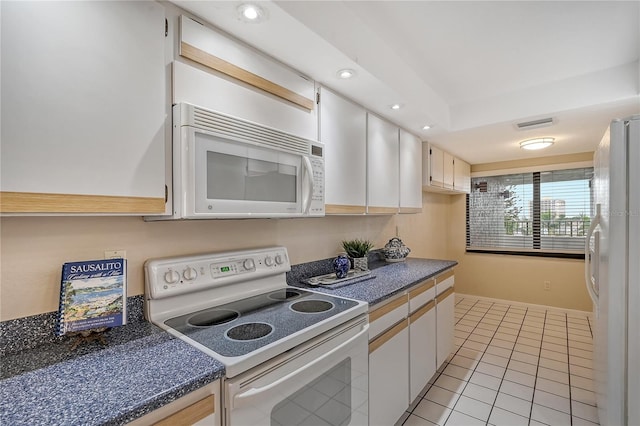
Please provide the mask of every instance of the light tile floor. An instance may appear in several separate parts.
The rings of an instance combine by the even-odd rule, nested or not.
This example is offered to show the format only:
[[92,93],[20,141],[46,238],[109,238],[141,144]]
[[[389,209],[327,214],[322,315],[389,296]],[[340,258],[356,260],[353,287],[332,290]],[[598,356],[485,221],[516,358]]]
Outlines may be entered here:
[[413,426],[442,425],[494,425],[498,426],[539,425],[598,425],[598,420],[592,378],[592,337],[590,317],[576,313],[568,313],[552,308],[535,308],[456,296],[455,317],[455,347],[454,351],[396,425]]

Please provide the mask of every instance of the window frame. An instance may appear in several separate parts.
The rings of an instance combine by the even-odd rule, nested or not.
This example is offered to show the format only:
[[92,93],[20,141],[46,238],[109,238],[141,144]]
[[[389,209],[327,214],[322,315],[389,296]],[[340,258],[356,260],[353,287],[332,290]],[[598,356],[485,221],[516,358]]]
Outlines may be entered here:
[[[582,164],[564,164],[559,167],[548,166],[536,167],[529,167],[525,169],[515,170],[496,170],[492,172],[472,173],[472,179],[486,177],[498,177],[507,176],[512,174],[531,173],[533,178],[533,195],[532,203],[533,207],[532,218],[532,232],[533,242],[531,248],[490,247],[475,248],[470,247],[471,235],[471,224],[469,212],[470,204],[470,194],[465,195],[466,200],[465,223],[465,253],[480,254],[490,254],[535,257],[584,260],[585,256],[583,251],[576,251],[567,249],[559,250],[541,248],[541,239],[542,235],[541,228],[541,174],[546,171],[561,171],[565,170],[593,168],[593,164],[580,163]],[[593,178],[593,171],[589,183],[589,188],[592,188]]]

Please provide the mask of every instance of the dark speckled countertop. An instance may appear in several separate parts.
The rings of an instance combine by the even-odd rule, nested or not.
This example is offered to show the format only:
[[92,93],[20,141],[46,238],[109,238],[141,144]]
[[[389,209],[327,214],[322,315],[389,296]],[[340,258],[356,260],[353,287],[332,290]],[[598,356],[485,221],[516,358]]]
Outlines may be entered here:
[[[0,323],[0,352],[2,356],[0,386],[0,425],[120,425],[125,424],[216,380],[224,375],[224,367],[220,362],[142,319],[142,296],[129,298],[129,325],[107,331],[107,346],[103,348],[97,343],[88,344],[73,352],[69,350],[69,341],[54,337],[54,312]],[[365,301],[371,306],[402,292],[410,287],[457,265],[454,261],[410,258],[401,263],[385,263],[377,252],[369,254],[373,278],[333,288],[311,286],[301,283],[302,279],[331,272],[331,258],[294,266],[287,276],[287,284],[335,295]]]
[[[95,342],[81,345],[76,351],[71,351],[69,338],[44,338],[37,333],[53,336],[53,326],[47,314],[14,321],[6,321],[0,329],[2,344],[2,379],[0,383],[0,425],[120,425],[125,424],[216,380],[224,375],[224,366],[218,361],[142,319],[134,320],[125,326],[112,329],[106,333],[106,348]],[[39,339],[39,345],[28,347],[30,341]],[[16,342],[16,334],[22,334],[21,341]],[[23,332],[14,331],[17,325]]]
[[404,262],[394,263],[386,263],[373,253],[369,259],[369,268],[371,269],[373,278],[361,280],[354,280],[352,284],[348,282],[334,286],[313,286],[306,284],[301,281],[307,278],[332,272],[330,259],[303,265],[295,265],[288,277],[288,285],[309,289],[338,296],[346,297],[368,302],[371,307],[403,291],[424,280],[435,276],[457,265],[457,261],[414,258],[407,258]]

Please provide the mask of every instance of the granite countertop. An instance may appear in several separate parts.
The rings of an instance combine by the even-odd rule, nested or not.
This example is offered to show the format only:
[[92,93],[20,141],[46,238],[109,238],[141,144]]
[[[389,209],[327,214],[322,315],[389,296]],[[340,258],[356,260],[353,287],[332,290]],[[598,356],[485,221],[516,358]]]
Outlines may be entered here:
[[71,353],[69,340],[54,341],[18,351],[4,353],[2,357],[2,379],[0,383],[0,425],[120,425],[125,424],[216,380],[224,375],[224,367],[220,362],[147,322],[141,321],[112,329],[107,336],[107,346],[103,347],[97,342],[84,344]]
[[[144,415],[222,377],[225,371],[222,363],[142,319],[142,296],[136,296],[128,299],[130,324],[107,331],[107,346],[103,347],[97,342],[86,344],[71,352],[69,339],[53,337],[54,313],[0,323],[0,347],[2,355],[0,389],[0,425],[121,425]],[[457,261],[410,258],[400,263],[385,263],[377,252],[370,253],[371,278],[335,287],[312,286],[302,283],[302,279],[332,272],[331,259],[327,259],[293,266],[286,278],[289,285],[367,302],[372,306],[406,290],[410,287],[457,265]]]
[[320,275],[332,272],[330,259],[307,264],[305,268],[293,268],[287,280],[289,285],[315,291],[359,300],[368,302],[371,307],[399,293],[424,280],[435,276],[457,265],[458,261],[414,258],[407,258],[404,262],[394,263],[387,263],[374,254],[369,260],[369,266],[373,278],[357,279],[336,285],[328,286],[314,286],[303,283],[302,280],[316,275]]

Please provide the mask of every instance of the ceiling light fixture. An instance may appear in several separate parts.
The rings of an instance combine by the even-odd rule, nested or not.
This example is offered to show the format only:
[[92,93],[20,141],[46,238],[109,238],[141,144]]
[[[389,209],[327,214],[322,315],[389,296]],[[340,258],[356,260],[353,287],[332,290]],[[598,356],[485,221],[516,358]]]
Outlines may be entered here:
[[545,148],[553,145],[555,138],[545,137],[543,138],[538,138],[527,140],[520,142],[520,146],[522,149],[533,150],[537,150]]
[[428,130],[431,129],[431,125],[427,125],[429,124],[425,125],[421,128],[424,130]]
[[394,110],[399,110],[401,107],[401,105],[399,104],[392,104],[390,108]]
[[342,69],[337,72],[338,77],[339,77],[342,79],[349,79],[355,76],[355,71],[351,69]]
[[240,20],[247,22],[255,23],[260,22],[266,19],[266,14],[264,9],[257,5],[249,3],[239,5],[237,9]]

